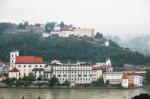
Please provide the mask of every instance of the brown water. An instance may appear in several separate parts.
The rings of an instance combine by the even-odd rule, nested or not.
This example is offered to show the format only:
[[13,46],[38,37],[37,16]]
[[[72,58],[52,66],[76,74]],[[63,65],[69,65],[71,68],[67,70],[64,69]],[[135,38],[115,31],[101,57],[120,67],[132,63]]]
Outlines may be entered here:
[[40,95],[41,99],[129,99],[135,95],[137,95],[141,93],[150,93],[150,88],[144,88],[139,89],[0,89],[0,95],[0,99],[2,99],[1,97],[3,97],[3,99],[18,99],[22,99],[22,96],[24,96],[24,99],[38,99],[38,95],[39,97]]

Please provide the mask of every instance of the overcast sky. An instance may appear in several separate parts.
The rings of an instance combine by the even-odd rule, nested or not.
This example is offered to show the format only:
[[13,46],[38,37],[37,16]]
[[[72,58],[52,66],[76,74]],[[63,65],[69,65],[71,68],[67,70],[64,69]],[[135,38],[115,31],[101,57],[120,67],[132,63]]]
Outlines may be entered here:
[[39,22],[41,23],[45,23],[48,21],[54,21],[58,22],[63,21],[67,24],[72,24],[78,27],[89,27],[97,29],[95,30],[106,34],[130,34],[135,35],[144,33],[145,34],[150,34],[150,0],[0,0],[0,21],[15,22],[15,23],[22,22],[22,20],[27,20],[31,23]]

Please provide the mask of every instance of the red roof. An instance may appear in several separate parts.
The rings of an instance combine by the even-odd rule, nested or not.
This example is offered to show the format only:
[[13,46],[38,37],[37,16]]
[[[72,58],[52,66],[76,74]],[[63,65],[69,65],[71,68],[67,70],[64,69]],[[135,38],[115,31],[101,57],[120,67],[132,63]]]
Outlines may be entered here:
[[43,63],[43,58],[42,57],[28,56],[17,56],[16,59],[16,63],[34,63],[38,64]]
[[13,69],[8,72],[19,72],[19,70],[14,67]]
[[0,61],[0,64],[4,64],[4,62],[2,61]]

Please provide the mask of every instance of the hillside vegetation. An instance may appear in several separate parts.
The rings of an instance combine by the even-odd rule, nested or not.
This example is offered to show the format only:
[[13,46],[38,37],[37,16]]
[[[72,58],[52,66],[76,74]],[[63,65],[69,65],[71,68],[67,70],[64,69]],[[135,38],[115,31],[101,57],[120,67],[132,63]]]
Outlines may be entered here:
[[131,64],[138,65],[145,64],[149,64],[150,62],[149,60],[150,58],[136,52],[133,52],[131,51],[127,48],[122,48],[120,47],[115,43],[111,41],[109,42],[111,43],[109,47],[105,47],[105,46],[97,42],[91,41],[93,40],[86,37],[79,38],[75,37],[66,38],[62,38],[54,36],[52,36],[48,38],[42,38],[39,34],[31,33],[19,33],[17,34],[1,34],[0,37],[0,59],[5,61],[9,61],[9,52],[15,49],[17,49],[20,51],[20,55],[27,55],[42,56],[46,62],[50,62],[52,60],[56,59],[60,60],[64,62],[71,61],[69,62],[82,61],[87,61],[92,62],[92,63],[105,61],[106,58],[110,58],[111,59],[114,66],[121,66],[124,64]]

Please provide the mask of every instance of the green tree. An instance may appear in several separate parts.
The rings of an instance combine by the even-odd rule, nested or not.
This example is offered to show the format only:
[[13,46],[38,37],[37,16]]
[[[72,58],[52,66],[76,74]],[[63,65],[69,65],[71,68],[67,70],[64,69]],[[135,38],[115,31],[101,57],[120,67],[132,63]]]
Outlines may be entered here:
[[150,69],[147,69],[146,72],[146,79],[149,84],[150,82]]
[[28,80],[31,81],[35,81],[36,79],[35,80],[35,75],[33,73],[29,73]]
[[60,23],[60,28],[63,29],[64,29],[65,25],[63,21]]
[[45,26],[45,32],[51,33],[50,32],[54,29],[55,23],[56,22],[47,22]]
[[99,87],[104,86],[104,83],[103,78],[99,78],[101,79],[97,79],[97,81],[93,81],[92,84],[93,87]]
[[30,81],[24,81],[23,84],[26,88],[27,87],[31,85],[33,83]]
[[55,77],[52,77],[49,81],[49,86],[51,86],[51,87],[59,85],[59,79],[54,76]]
[[22,29],[25,30],[26,29],[26,25],[24,23],[20,23],[18,26],[18,29]]
[[10,87],[13,85],[15,85],[16,79],[14,78],[8,78],[4,81],[6,84],[7,85]]
[[39,87],[43,87],[41,86],[46,85],[45,83],[41,82],[37,82],[37,84],[35,84]]
[[24,81],[23,81],[20,79],[16,81],[15,85],[16,87],[20,87],[20,86],[24,85]]
[[65,80],[65,81],[62,85],[69,87],[70,86],[70,82],[67,80]]
[[97,32],[95,38],[102,39],[103,39],[103,34],[99,32]]

